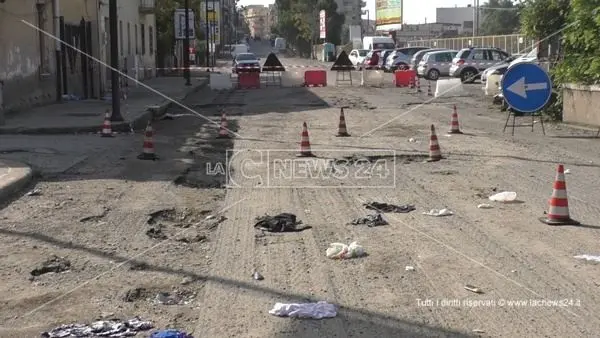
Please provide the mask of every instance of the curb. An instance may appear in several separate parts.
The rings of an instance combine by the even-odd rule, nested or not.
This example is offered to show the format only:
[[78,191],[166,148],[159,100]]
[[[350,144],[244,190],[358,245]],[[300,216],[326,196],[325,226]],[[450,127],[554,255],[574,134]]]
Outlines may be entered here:
[[[111,126],[113,131],[125,133],[130,131],[132,127],[136,130],[145,128],[149,120],[154,120],[166,114],[167,110],[176,105],[171,101],[163,100],[163,102],[150,108],[146,108],[146,110],[137,117],[130,121],[113,122]],[[0,134],[9,134],[34,135],[38,134],[53,135],[62,134],[85,133],[96,133],[101,131],[102,126],[95,125],[93,126],[61,127],[51,127],[29,128],[18,127],[14,128],[0,128]],[[209,81],[207,78],[200,80],[197,84],[192,86],[190,91],[179,97],[174,100],[181,101],[185,100],[188,96],[196,93],[207,85]]]
[[33,169],[29,166],[25,164],[18,162],[7,160],[2,159],[0,162],[4,164],[9,168],[21,168],[25,171],[22,175],[10,178],[12,177],[9,173],[8,179],[2,177],[1,180],[6,180],[9,182],[0,184],[0,206],[2,206],[8,201],[19,193],[25,188],[29,185],[33,178]]

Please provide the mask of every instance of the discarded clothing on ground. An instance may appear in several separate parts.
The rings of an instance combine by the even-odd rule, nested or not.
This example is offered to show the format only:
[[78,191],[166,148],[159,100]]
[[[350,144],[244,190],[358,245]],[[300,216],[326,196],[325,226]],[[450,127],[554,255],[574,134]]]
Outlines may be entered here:
[[355,241],[347,245],[343,243],[331,243],[329,247],[326,251],[326,256],[331,259],[348,259],[361,257],[366,255],[364,248]]
[[296,232],[311,228],[308,226],[297,227],[303,222],[298,220],[297,222],[296,215],[289,213],[282,213],[275,216],[264,215],[256,218],[257,223],[254,226],[254,227],[264,231],[275,232]]
[[364,217],[357,218],[353,220],[350,224],[355,225],[359,225],[364,224],[370,227],[385,225],[389,224],[388,223],[379,212],[376,214],[371,214]]
[[309,318],[314,319],[333,318],[338,314],[335,306],[324,301],[320,301],[317,303],[308,303],[296,304],[276,303],[273,308],[269,312],[270,314],[282,317]]
[[391,212],[400,213],[407,213],[416,210],[415,205],[395,205],[386,203],[374,202],[366,203],[364,205],[367,209],[385,213],[393,213]]
[[41,338],[55,338],[78,337],[129,337],[134,336],[139,332],[149,330],[153,328],[153,324],[149,321],[142,320],[138,317],[133,318],[125,321],[116,320],[98,321],[88,325],[84,324],[70,324],[62,325],[50,331],[41,333]]
[[178,330],[172,329],[164,329],[166,330],[161,330],[153,332],[150,336],[149,338],[194,338],[191,334],[187,334],[186,332]]

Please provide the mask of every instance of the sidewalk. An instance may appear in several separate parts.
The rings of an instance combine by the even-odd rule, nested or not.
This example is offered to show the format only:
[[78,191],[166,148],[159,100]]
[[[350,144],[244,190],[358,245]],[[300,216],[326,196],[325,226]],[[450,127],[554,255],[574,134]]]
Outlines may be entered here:
[[30,183],[32,177],[32,169],[27,165],[17,162],[0,159],[0,205],[10,198]]
[[[0,126],[0,134],[60,134],[94,132],[100,131],[106,110],[111,108],[111,102],[100,100],[84,100],[80,101],[69,101],[35,108],[7,116],[5,125]],[[125,120],[124,122],[113,122],[112,127],[113,131],[126,132],[132,128],[137,129],[143,128],[149,119],[158,117],[165,114],[166,110],[174,103],[140,85],[137,87],[129,86],[129,95],[126,101],[121,100],[121,113]],[[191,80],[192,86],[185,86],[185,80],[181,77],[158,77],[147,80],[144,84],[165,95],[179,102],[197,91],[209,82],[207,77],[198,77]]]

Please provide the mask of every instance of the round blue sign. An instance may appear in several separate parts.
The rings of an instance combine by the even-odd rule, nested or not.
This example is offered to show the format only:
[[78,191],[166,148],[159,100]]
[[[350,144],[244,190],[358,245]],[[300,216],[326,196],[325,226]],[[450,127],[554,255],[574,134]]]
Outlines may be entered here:
[[529,113],[537,112],[545,106],[550,99],[552,92],[552,82],[546,71],[537,65],[532,63],[519,63],[508,68],[501,81],[501,87],[504,98],[509,106],[518,112]]

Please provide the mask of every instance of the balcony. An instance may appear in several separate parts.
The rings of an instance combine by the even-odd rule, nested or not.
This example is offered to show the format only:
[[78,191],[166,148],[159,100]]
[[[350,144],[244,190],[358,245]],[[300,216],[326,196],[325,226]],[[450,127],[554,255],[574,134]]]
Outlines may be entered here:
[[139,13],[146,14],[153,14],[155,11],[155,0],[139,0]]

